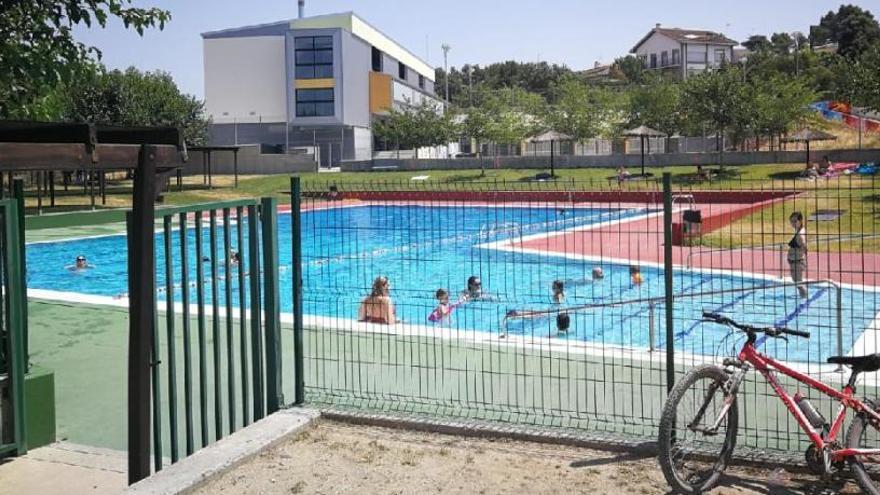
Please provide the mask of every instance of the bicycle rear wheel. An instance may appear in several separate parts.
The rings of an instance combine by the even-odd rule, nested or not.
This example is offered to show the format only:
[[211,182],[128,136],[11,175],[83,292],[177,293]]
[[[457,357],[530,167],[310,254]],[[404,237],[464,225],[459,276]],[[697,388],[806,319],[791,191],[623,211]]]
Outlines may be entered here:
[[724,414],[726,397],[724,386],[729,376],[721,367],[710,365],[704,365],[691,370],[678,382],[668,396],[661,418],[658,443],[660,453],[659,460],[665,478],[674,491],[687,494],[703,493],[716,485],[721,475],[726,468],[735,446],[737,431],[738,411],[736,398],[732,396],[732,401]]
[[[849,460],[851,470],[858,484],[865,494],[880,495],[880,456],[852,456]],[[880,449],[880,425],[872,424],[866,414],[859,414],[853,420],[847,433],[847,447],[855,449]]]

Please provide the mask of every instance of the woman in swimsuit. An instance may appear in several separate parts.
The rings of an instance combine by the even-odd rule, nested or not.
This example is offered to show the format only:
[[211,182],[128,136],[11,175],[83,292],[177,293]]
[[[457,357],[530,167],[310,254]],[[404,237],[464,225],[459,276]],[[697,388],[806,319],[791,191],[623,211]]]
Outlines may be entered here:
[[358,311],[358,321],[383,324],[392,324],[397,322],[394,305],[390,297],[390,284],[387,278],[383,276],[379,276],[374,280],[371,292],[362,302]]
[[[803,282],[806,269],[807,245],[805,240],[804,221],[802,212],[793,212],[790,216],[790,222],[795,231],[794,235],[788,243],[788,251],[787,258],[790,270],[790,274],[793,282]],[[805,285],[798,285],[797,289],[801,298],[806,298],[808,295],[808,291]]]

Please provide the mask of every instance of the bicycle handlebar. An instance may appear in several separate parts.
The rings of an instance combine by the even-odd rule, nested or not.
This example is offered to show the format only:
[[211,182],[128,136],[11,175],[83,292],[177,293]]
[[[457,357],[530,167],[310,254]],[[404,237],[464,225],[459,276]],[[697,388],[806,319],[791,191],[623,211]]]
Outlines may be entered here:
[[771,337],[779,337],[782,335],[788,335],[806,338],[810,338],[810,333],[805,331],[794,330],[783,327],[757,327],[750,325],[738,323],[728,317],[712,312],[702,312],[703,320],[730,326],[748,333],[763,333]]

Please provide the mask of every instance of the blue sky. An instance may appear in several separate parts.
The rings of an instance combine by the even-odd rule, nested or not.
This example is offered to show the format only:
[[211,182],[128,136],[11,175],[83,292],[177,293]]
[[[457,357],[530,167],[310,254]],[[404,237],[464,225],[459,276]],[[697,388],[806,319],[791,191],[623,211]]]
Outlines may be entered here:
[[[306,0],[306,14],[312,15],[353,10],[369,22],[435,66],[442,65],[441,43],[450,43],[449,64],[457,66],[467,63],[484,64],[502,60],[541,61],[564,64],[575,69],[589,68],[596,61],[608,62],[625,53],[658,21],[666,26],[700,28],[720,31],[739,42],[751,35],[779,31],[801,31],[805,33],[828,10],[836,10],[841,2],[818,0],[740,0],[734,3],[709,0],[685,0],[658,2],[627,0],[600,1],[586,0],[450,0],[436,1],[406,0]],[[132,65],[145,70],[161,69],[170,72],[183,90],[201,97],[203,89],[201,32],[292,18],[296,16],[296,0],[136,0],[136,5],[152,5],[171,10],[173,18],[164,31],[152,30],[141,37],[117,23],[105,29],[77,29],[78,39],[102,50],[104,63],[112,68],[124,68]],[[880,0],[853,2],[880,15]]]

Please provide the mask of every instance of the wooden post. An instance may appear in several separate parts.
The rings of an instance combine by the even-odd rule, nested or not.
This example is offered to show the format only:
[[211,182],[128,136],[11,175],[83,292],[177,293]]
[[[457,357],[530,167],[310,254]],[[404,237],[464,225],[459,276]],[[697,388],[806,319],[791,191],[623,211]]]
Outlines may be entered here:
[[150,476],[151,420],[151,380],[152,352],[156,309],[155,292],[154,202],[156,195],[156,147],[148,145],[141,145],[134,181],[133,206],[127,217],[128,234],[129,326],[128,399],[128,451],[129,485]]

